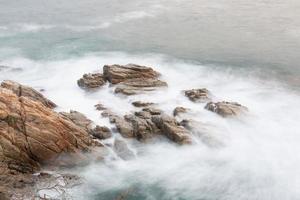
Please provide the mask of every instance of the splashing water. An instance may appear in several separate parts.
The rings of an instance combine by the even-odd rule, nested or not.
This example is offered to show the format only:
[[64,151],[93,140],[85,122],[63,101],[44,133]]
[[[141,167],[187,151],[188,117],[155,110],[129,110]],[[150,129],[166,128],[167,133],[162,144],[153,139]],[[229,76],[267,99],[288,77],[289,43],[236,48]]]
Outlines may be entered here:
[[[143,199],[180,200],[267,200],[300,199],[300,157],[298,153],[300,149],[300,125],[298,121],[300,117],[300,98],[299,94],[276,82],[260,80],[251,75],[248,71],[241,73],[229,69],[225,71],[215,68],[189,63],[160,55],[147,54],[143,55],[130,55],[123,53],[102,53],[88,55],[78,58],[56,61],[36,61],[24,58],[11,58],[1,61],[0,65],[22,68],[18,70],[3,69],[0,75],[0,80],[11,79],[38,89],[45,88],[45,95],[59,105],[58,110],[67,110],[72,109],[82,112],[98,124],[111,126],[107,120],[101,117],[100,113],[94,109],[94,104],[101,103],[121,115],[127,114],[137,109],[132,106],[131,102],[138,100],[155,102],[159,108],[170,114],[176,106],[183,106],[192,109],[192,113],[188,117],[199,122],[199,131],[206,130],[210,140],[222,144],[217,146],[209,146],[201,135],[194,135],[197,143],[190,146],[178,146],[166,140],[160,140],[147,144],[142,144],[133,140],[124,139],[136,155],[135,159],[123,160],[110,154],[103,163],[92,163],[88,166],[69,170],[84,178],[84,184],[71,192],[74,199],[120,199],[137,200]],[[169,86],[167,89],[129,97],[119,96],[113,93],[113,89],[107,85],[95,92],[86,92],[78,88],[76,82],[84,73],[102,70],[102,65],[115,63],[121,64],[134,63],[151,66],[162,74],[161,79],[167,81]],[[214,95],[214,101],[226,100],[238,102],[249,107],[249,113],[239,118],[223,118],[204,109],[205,104],[191,102],[182,94],[181,90],[205,87]],[[117,132],[114,137],[121,138]],[[106,143],[111,143],[113,139],[109,139]]]

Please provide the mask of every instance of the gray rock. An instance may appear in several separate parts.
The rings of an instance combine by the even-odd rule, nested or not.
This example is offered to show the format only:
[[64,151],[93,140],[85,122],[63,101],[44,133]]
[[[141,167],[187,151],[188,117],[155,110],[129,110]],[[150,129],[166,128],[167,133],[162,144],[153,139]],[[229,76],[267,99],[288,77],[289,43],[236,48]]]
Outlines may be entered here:
[[211,102],[207,103],[207,104],[205,107],[206,109],[216,113],[222,116],[223,117],[235,116],[248,111],[248,108],[238,103],[234,102],[229,102],[223,101],[221,102],[216,102],[218,103]]

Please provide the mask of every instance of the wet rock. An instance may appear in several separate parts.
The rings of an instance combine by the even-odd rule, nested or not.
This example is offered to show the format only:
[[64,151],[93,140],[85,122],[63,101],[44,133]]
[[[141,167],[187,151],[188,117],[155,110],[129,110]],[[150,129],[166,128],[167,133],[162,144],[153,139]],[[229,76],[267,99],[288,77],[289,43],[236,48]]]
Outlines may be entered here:
[[115,139],[114,143],[113,148],[116,154],[121,158],[125,160],[129,160],[134,158],[135,156],[134,152],[131,150],[129,148],[125,141],[120,139]]
[[103,72],[105,77],[110,83],[115,84],[116,84],[127,81],[131,79],[136,79],[140,78],[147,79],[154,79],[158,77],[159,73],[153,70],[152,68],[133,64],[128,64],[126,65],[105,65],[103,68]]
[[197,89],[185,90],[184,92],[185,96],[189,98],[191,101],[196,102],[206,102],[210,100],[209,93],[209,91],[207,89],[203,88],[201,89]]
[[19,97],[26,97],[34,101],[40,102],[40,103],[49,108],[55,108],[56,106],[56,104],[51,101],[43,96],[41,93],[32,88],[28,86],[22,85],[16,82],[10,80],[6,80],[1,83],[1,87],[10,90],[14,93]]
[[99,111],[106,110],[105,106],[104,105],[99,103],[100,104],[97,104],[93,107],[97,108],[95,109]]
[[216,102],[218,103],[211,102],[207,103],[207,104],[205,107],[206,109],[216,113],[222,116],[223,117],[235,116],[248,111],[248,108],[238,103],[234,102],[229,102],[223,101],[221,102]]
[[131,103],[133,104],[132,105],[136,107],[147,107],[153,105],[155,104],[151,102],[149,102],[135,101]]
[[158,79],[159,73],[153,70],[152,68],[148,67],[131,64],[126,65],[105,65],[103,69],[104,76],[110,83],[114,84],[118,84],[115,90],[115,93],[121,93],[127,95],[132,95],[137,94],[143,92],[152,91],[160,87],[166,87],[167,83],[162,81]]
[[41,164],[52,164],[59,163],[59,158],[62,154],[67,155],[74,160],[82,159],[86,158],[84,152],[92,151],[93,142],[92,139],[87,132],[74,123],[62,117],[51,109],[38,102],[33,100],[29,97],[21,96],[23,95],[18,96],[10,90],[0,87],[0,159],[5,166],[10,171],[15,171],[23,173],[31,173],[38,169]]
[[168,116],[162,115],[164,116],[154,116],[153,115],[152,120],[157,127],[161,130],[161,132],[171,140],[179,144],[191,144],[192,142],[192,140],[188,131],[177,122],[174,118]]
[[84,74],[82,78],[80,78],[77,82],[79,87],[84,88],[92,89],[97,88],[98,88],[104,85],[106,81],[104,77],[101,73],[91,73],[87,74]]
[[108,128],[104,126],[98,126],[98,125],[93,129],[91,131],[92,135],[96,138],[101,140],[103,139],[107,139],[111,137],[112,135],[112,134],[109,128]]
[[83,114],[77,111],[71,110],[69,113],[65,112],[60,112],[61,115],[66,118],[70,120],[75,124],[83,129],[88,132],[91,132],[92,128],[92,124],[94,123]]
[[177,116],[181,113],[185,113],[189,111],[189,109],[182,107],[176,107],[173,112],[173,116]]

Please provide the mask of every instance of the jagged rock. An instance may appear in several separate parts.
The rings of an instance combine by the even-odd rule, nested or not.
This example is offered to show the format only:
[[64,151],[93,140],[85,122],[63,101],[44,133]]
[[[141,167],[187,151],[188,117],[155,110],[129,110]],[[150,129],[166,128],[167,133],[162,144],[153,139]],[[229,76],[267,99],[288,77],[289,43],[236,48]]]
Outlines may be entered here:
[[32,88],[18,83],[10,80],[6,80],[1,83],[1,87],[10,90],[18,96],[21,97],[21,96],[29,98],[32,100],[37,101],[41,103],[45,106],[51,108],[55,108],[56,106],[56,104],[46,98],[39,92]]
[[238,114],[244,113],[249,110],[248,109],[248,108],[238,103],[234,102],[229,102],[224,101],[220,102],[216,102],[218,103],[211,102],[207,103],[207,104],[205,107],[206,109],[216,113],[224,117],[233,116],[240,115]]
[[171,140],[179,144],[191,144],[192,142],[189,132],[178,123],[175,119],[165,115],[161,115],[163,116],[154,116],[153,115],[152,120],[156,126],[160,129],[163,134],[165,135]]
[[147,107],[153,105],[155,104],[151,102],[149,102],[135,101],[131,103],[133,104],[132,105],[136,107]]
[[121,135],[128,138],[133,137],[140,141],[146,141],[151,138],[157,135],[164,135],[174,142],[181,144],[187,144],[191,143],[191,140],[189,132],[177,122],[175,118],[164,115],[161,110],[153,108],[144,108],[143,110],[130,115],[125,115],[123,118],[114,114],[109,111],[104,111],[106,117],[109,117],[111,123],[115,123],[117,128]]
[[[31,174],[39,170],[42,165],[62,166],[68,166],[86,162],[90,159],[88,152],[95,152],[95,143],[92,138],[86,130],[60,114],[43,104],[33,96],[28,88],[25,89],[26,92],[21,95],[17,95],[15,89],[7,89],[0,86],[0,192],[3,198],[8,194],[8,198],[12,198],[11,194],[18,190],[24,191],[31,182],[26,182],[31,180]],[[32,199],[26,197],[20,199]]]
[[112,134],[109,128],[108,128],[104,126],[98,126],[98,125],[93,129],[92,128],[91,133],[95,138],[99,139],[103,140],[101,139],[106,139],[111,137],[112,135]]
[[40,164],[44,164],[49,162],[54,163],[59,158],[61,154],[67,154],[76,159],[85,157],[83,153],[90,151],[93,144],[92,138],[90,137],[88,133],[69,120],[64,119],[61,115],[48,108],[38,102],[23,96],[19,97],[11,91],[0,87],[0,160],[5,163],[7,168],[12,170],[21,172],[23,173],[32,172],[39,168]]
[[148,67],[131,64],[126,65],[105,65],[103,68],[104,76],[110,83],[114,84],[118,84],[115,90],[115,93],[121,93],[127,95],[132,95],[148,91],[152,91],[160,87],[166,87],[167,83],[162,81],[158,79],[159,73]]
[[209,91],[207,89],[203,88],[201,89],[197,89],[185,90],[184,92],[185,96],[189,98],[191,101],[196,102],[206,102],[210,100],[210,98]]
[[114,143],[113,148],[116,154],[121,158],[125,160],[133,159],[135,156],[134,152],[131,150],[129,148],[125,141],[120,139],[115,139]]
[[92,124],[94,123],[83,114],[77,111],[71,110],[69,113],[65,112],[60,112],[61,115],[66,118],[70,120],[75,124],[83,129],[87,132],[91,132],[92,128]]
[[84,88],[92,89],[100,87],[105,84],[106,81],[104,77],[101,73],[90,73],[88,74],[84,74],[82,78],[80,78],[77,82],[79,87]]
[[176,116],[180,114],[181,113],[185,113],[189,111],[189,109],[182,107],[176,107],[173,112],[173,116]]

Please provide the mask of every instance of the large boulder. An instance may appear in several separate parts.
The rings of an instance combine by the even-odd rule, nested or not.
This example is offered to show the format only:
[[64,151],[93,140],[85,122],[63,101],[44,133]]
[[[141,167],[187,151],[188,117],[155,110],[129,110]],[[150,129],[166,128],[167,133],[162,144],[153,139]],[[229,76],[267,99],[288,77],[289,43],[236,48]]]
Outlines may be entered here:
[[98,88],[104,85],[106,81],[104,77],[101,73],[87,73],[89,74],[84,74],[83,77],[78,80],[77,83],[79,87],[84,88],[91,89]]
[[18,96],[21,97],[21,96],[26,97],[32,100],[37,101],[41,103],[45,106],[49,108],[53,108],[56,107],[56,104],[51,101],[43,96],[41,93],[32,88],[28,86],[22,85],[16,82],[10,80],[6,80],[1,83],[1,87],[10,90]]
[[229,102],[223,101],[221,102],[216,102],[218,103],[211,102],[207,103],[207,104],[205,107],[206,109],[216,113],[222,116],[223,117],[235,116],[248,111],[248,108],[238,103],[234,102]]
[[104,77],[112,84],[117,84],[115,91],[117,93],[121,93],[127,95],[132,95],[137,94],[143,92],[152,91],[160,87],[166,87],[167,83],[158,79],[160,74],[152,69],[153,68],[131,64],[127,65],[105,65],[103,68]]
[[184,92],[185,96],[189,98],[191,101],[196,102],[206,102],[210,100],[210,94],[208,90],[204,88],[200,89],[196,89],[186,90]]

